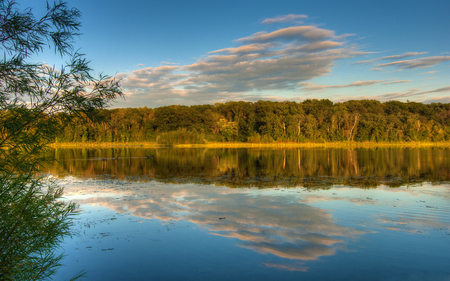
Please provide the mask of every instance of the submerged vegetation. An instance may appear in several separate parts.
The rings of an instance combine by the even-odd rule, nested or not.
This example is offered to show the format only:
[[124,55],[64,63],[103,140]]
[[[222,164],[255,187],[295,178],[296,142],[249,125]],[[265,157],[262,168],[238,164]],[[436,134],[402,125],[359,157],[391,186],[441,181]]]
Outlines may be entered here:
[[65,126],[64,133],[55,139],[55,143],[69,143],[73,142],[86,143],[116,143],[151,142],[161,144],[201,144],[215,142],[225,143],[234,142],[259,144],[290,143],[367,142],[375,143],[410,142],[445,142],[450,140],[450,104],[435,103],[429,104],[393,101],[382,103],[375,100],[354,100],[341,103],[334,103],[328,100],[307,100],[303,102],[274,102],[270,101],[217,103],[213,105],[182,106],[178,105],[155,108],[120,108],[100,111],[98,120],[94,121],[78,116],[72,117],[73,122]]

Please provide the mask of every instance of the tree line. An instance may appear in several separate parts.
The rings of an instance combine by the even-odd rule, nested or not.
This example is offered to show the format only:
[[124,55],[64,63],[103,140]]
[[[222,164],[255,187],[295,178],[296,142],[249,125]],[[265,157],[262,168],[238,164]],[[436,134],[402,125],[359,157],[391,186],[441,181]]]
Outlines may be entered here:
[[174,105],[155,108],[131,108],[101,109],[96,120],[89,119],[82,116],[61,116],[63,121],[71,118],[71,122],[65,125],[64,133],[57,137],[55,142],[134,142],[147,141],[165,144],[184,143],[202,143],[210,141],[229,142],[233,141],[257,143],[284,142],[323,142],[346,141],[371,142],[446,141],[450,139],[450,104],[440,103],[427,104],[412,102],[389,101],[384,103],[374,100],[352,100],[340,103],[334,103],[326,99],[314,99],[301,102],[286,101],[282,102],[266,101],[250,102],[234,101],[212,105],[196,105],[192,106]]

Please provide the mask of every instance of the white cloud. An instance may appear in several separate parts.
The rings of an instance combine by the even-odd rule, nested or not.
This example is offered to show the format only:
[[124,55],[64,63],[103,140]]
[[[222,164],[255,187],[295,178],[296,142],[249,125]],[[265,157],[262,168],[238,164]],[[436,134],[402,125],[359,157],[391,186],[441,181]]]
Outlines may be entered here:
[[411,82],[411,80],[399,80],[397,81],[393,81],[384,83],[381,85],[387,85],[391,84],[404,83]]
[[427,52],[407,52],[399,55],[396,55],[386,56],[374,59],[356,62],[353,64],[368,64],[372,63],[376,61],[385,60],[393,60],[402,59],[408,57],[421,55],[429,53]]
[[276,43],[253,43],[255,44],[251,44],[238,47],[234,48],[226,48],[213,51],[209,52],[210,54],[214,53],[218,53],[239,54],[243,54],[256,53],[260,52],[265,51],[277,45]]
[[442,62],[449,61],[450,61],[450,56],[436,56],[432,57],[429,57],[416,59],[399,61],[392,62],[390,63],[378,64],[377,67],[380,67],[395,66],[402,69],[423,68],[427,67],[431,67]]
[[328,41],[318,41],[320,42],[315,42],[307,44],[305,44],[299,47],[298,50],[300,50],[310,52],[314,52],[328,49],[342,46],[345,43],[340,42]]
[[340,85],[317,85],[313,83],[307,82],[303,82],[298,84],[302,85],[304,90],[311,90],[316,91],[314,90],[333,89],[341,88],[356,87],[367,86],[371,85],[378,84],[385,81],[386,80],[376,80],[372,81],[357,81],[350,84]]
[[450,86],[446,86],[448,87],[437,88],[439,89],[432,90],[421,92],[423,94],[435,93],[440,92],[450,92]]
[[163,61],[162,60],[161,64],[175,65],[179,64],[178,63]]
[[435,97],[421,101],[424,103],[450,103],[450,96],[446,96],[444,97]]
[[374,99],[383,102],[391,100],[400,100],[405,99],[409,97],[420,95],[419,90],[417,89],[412,89],[405,92],[397,92],[379,95],[371,96],[366,95],[362,96],[341,96],[343,95],[335,96],[338,98],[333,100],[339,102],[350,100]]
[[265,19],[262,23],[265,24],[281,23],[292,22],[297,21],[295,22],[300,23],[302,22],[298,20],[305,19],[309,16],[305,15],[302,15],[290,14],[289,15],[279,16],[278,17]]
[[159,67],[149,67],[140,69],[134,71],[129,74],[122,74],[117,78],[123,79],[121,83],[123,87],[127,89],[148,88],[163,88],[173,83],[177,80],[185,77],[185,75],[179,74],[174,74],[175,71],[179,70],[179,66],[163,66]]
[[359,61],[354,63],[352,64],[369,64],[373,62],[379,60],[377,59],[372,59],[370,60]]
[[[171,62],[162,62],[160,67],[147,67],[127,73],[121,73],[115,77],[122,79],[122,85],[128,98],[127,106],[138,106],[149,105],[153,107],[171,104],[211,104],[233,100],[255,101],[260,100],[302,100],[305,96],[322,90],[390,85],[411,82],[411,80],[377,79],[362,81],[339,85],[319,85],[309,82],[312,79],[330,74],[337,61],[370,53],[360,51],[357,45],[351,45],[341,40],[349,34],[336,36],[334,31],[320,28],[310,25],[283,28],[270,32],[257,32],[252,35],[235,40],[236,46],[212,50],[190,65],[177,65]],[[382,57],[375,59],[357,62],[356,64],[371,63],[378,61],[388,61],[384,63],[379,63],[373,70],[381,71],[390,66],[396,66],[398,71],[411,68],[429,67],[441,62],[450,61],[450,56],[439,56],[405,60],[399,60],[408,57],[426,54],[426,52],[407,52],[402,54]],[[383,101],[391,99],[402,99],[413,96],[422,99],[428,94],[448,91],[446,87],[427,92],[416,89],[367,97]],[[355,99],[355,97],[335,96],[339,99]],[[270,20],[281,22],[285,17],[278,17]],[[276,96],[273,91],[281,91],[283,95]],[[300,89],[303,96],[297,96]],[[431,74],[436,72],[430,71],[423,74]]]
[[431,97],[430,94],[443,93],[450,92],[450,85],[445,87],[438,88],[432,90],[422,91],[419,89],[410,89],[405,92],[396,92],[378,95],[370,96],[360,96],[356,97],[352,96],[335,96],[338,98],[333,100],[336,101],[357,100],[366,99],[374,99],[378,100],[382,102],[393,100],[406,100],[407,98],[414,97],[416,101],[427,103],[436,102],[450,102],[450,99],[447,97]]
[[406,52],[406,53],[399,55],[386,56],[379,59],[382,60],[394,60],[401,59],[412,56],[416,56],[426,54],[429,52]]
[[236,40],[241,46],[220,49],[209,52],[203,57],[191,65],[165,65],[158,67],[148,67],[128,73],[118,75],[127,94],[129,106],[141,106],[146,103],[155,106],[171,104],[200,104],[222,102],[233,100],[256,101],[260,99],[274,99],[273,95],[267,95],[265,91],[272,90],[290,91],[294,92],[300,88],[299,83],[318,77],[326,75],[330,73],[337,60],[353,57],[367,53],[358,50],[357,46],[346,46],[344,42],[339,42],[333,31],[310,26],[295,26],[277,30],[270,33],[261,32]]
[[317,41],[333,37],[335,32],[329,30],[321,29],[314,26],[294,26],[277,30],[270,33],[263,32],[259,32],[247,37],[242,38],[237,40],[238,42],[245,43],[252,43],[276,41],[287,41],[298,40]]

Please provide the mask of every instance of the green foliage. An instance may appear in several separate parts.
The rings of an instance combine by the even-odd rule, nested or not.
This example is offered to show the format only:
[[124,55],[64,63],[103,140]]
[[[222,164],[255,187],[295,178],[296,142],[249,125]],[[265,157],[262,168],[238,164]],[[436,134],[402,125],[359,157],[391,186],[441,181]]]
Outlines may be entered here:
[[39,280],[51,277],[55,272],[63,255],[55,256],[54,252],[56,247],[61,243],[64,236],[69,236],[72,223],[72,217],[76,210],[75,204],[66,204],[61,198],[63,190],[54,184],[44,184],[44,180],[33,175],[7,176],[3,174],[0,180],[2,184],[0,199],[0,235],[1,268],[0,272],[3,279],[10,280]]
[[101,120],[94,124],[85,118],[72,116],[72,125],[67,125],[65,135],[58,141],[65,142],[82,142],[83,130],[87,130],[87,137],[89,142],[114,141],[153,141],[166,138],[166,133],[181,130],[204,133],[205,139],[224,142],[233,141],[260,143],[279,141],[288,142],[326,142],[343,141],[374,142],[397,141],[437,141],[450,139],[449,131],[450,123],[450,104],[436,104],[404,103],[397,101],[383,103],[373,100],[357,100],[334,104],[328,100],[307,100],[301,103],[264,101],[253,102],[229,102],[222,104],[189,106],[167,106],[153,109],[147,108],[125,108],[101,111]]
[[222,118],[217,122],[218,124],[219,130],[221,134],[221,135],[225,141],[231,141],[237,136],[238,130],[238,123],[236,122],[230,122],[224,118]]
[[186,129],[180,129],[182,130],[167,132],[163,133],[158,136],[157,141],[158,144],[170,145],[177,144],[202,144],[206,143],[205,137],[203,134],[195,132],[184,130]]
[[[76,210],[74,205],[61,200],[63,190],[39,175],[40,169],[46,162],[43,153],[48,144],[66,137],[88,141],[89,133],[87,126],[81,127],[81,133],[76,131],[77,127],[65,126],[72,117],[77,116],[87,122],[98,115],[98,109],[102,108],[122,93],[116,80],[104,76],[94,78],[85,58],[81,54],[72,53],[72,38],[78,34],[80,12],[76,9],[68,7],[66,3],[57,2],[53,5],[47,5],[47,11],[41,18],[36,18],[30,9],[20,10],[14,1],[0,1],[0,47],[4,53],[0,62],[0,280],[39,280],[50,278],[60,265],[61,256],[56,255],[56,249],[64,237],[71,234],[72,217]],[[68,56],[68,63],[59,69],[46,65],[27,62],[31,57],[41,52],[46,45],[50,45],[62,56]]]

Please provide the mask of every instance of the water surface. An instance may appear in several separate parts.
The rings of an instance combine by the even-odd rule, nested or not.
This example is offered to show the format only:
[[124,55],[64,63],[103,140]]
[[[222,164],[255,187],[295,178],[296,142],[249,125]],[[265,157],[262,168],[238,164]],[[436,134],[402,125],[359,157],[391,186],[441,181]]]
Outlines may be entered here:
[[70,277],[80,270],[88,270],[88,280],[242,280],[450,280],[450,151],[446,149],[270,149],[262,150],[240,149],[58,149],[51,153],[60,161],[47,169],[66,189],[66,197],[79,204],[82,211],[75,226],[80,235],[65,241],[63,247],[67,256],[64,261],[67,266],[58,271],[58,279]]

